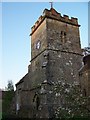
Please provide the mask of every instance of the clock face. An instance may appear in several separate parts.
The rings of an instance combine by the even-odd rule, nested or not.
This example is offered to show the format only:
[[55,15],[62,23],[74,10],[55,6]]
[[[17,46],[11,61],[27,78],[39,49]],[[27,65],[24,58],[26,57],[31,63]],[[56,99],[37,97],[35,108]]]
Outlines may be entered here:
[[37,41],[36,45],[36,49],[39,49],[41,45],[41,42],[39,41]]

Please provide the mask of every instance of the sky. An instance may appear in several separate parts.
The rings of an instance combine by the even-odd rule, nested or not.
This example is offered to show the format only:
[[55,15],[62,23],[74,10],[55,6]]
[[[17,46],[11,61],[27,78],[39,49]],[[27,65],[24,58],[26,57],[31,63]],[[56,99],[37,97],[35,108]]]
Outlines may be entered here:
[[90,38],[89,40],[90,36],[90,2],[89,0],[88,7],[88,45],[90,48]]
[[[31,37],[29,36],[31,31],[31,28],[37,20],[42,13],[45,8],[50,9],[50,3],[48,2],[17,2],[13,3],[9,2],[3,2],[2,5],[2,79],[1,77],[2,81],[0,81],[0,88],[5,88],[6,85],[7,87],[7,82],[8,80],[12,80],[14,84],[15,85],[28,71],[28,65],[30,64],[31,56]],[[82,48],[88,46],[88,2],[54,2],[54,5],[53,5],[56,10],[61,13],[61,15],[65,14],[71,17],[75,17],[78,18],[78,21],[81,26],[80,29],[81,44]]]

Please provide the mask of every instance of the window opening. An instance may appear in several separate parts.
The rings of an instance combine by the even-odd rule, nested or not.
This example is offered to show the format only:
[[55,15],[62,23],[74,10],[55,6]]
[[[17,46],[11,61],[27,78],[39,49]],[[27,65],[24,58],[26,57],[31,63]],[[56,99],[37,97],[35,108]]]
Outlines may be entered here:
[[40,99],[38,94],[36,92],[33,99],[33,103],[34,101],[36,105],[36,110],[38,110],[40,103]]
[[62,31],[61,32],[61,42],[64,44],[66,41],[66,32]]

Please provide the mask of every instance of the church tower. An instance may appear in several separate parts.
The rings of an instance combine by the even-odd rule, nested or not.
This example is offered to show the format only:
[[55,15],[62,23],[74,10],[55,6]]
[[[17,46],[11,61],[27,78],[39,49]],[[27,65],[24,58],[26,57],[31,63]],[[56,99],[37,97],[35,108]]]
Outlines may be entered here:
[[31,34],[31,65],[30,84],[31,98],[30,103],[32,106],[32,117],[43,118],[49,118],[53,117],[54,106],[56,106],[56,104],[60,104],[53,100],[54,97],[51,90],[53,86],[53,84],[57,82],[58,81],[64,81],[64,82],[73,84],[74,83],[79,83],[79,78],[78,71],[81,67],[81,61],[82,57],[80,41],[79,29],[80,25],[78,23],[78,19],[73,17],[69,18],[69,16],[65,15],[63,16],[59,13],[53,8],[52,9],[52,6],[50,10],[46,9],[44,10],[43,15],[41,15],[32,28]]

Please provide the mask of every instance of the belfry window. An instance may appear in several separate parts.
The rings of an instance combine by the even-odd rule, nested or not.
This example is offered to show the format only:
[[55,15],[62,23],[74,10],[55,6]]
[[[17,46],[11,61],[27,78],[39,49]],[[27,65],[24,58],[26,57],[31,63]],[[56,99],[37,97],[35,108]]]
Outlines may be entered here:
[[61,42],[64,44],[66,41],[66,32],[62,31],[61,32]]

